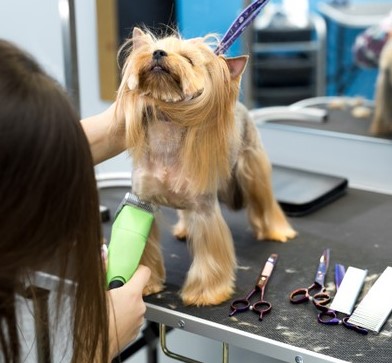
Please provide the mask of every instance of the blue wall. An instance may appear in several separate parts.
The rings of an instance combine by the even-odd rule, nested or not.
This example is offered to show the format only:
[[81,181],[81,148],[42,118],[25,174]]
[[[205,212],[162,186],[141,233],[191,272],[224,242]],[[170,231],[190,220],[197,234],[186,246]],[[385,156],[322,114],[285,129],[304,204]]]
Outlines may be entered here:
[[[201,36],[203,36],[209,33],[216,33],[222,37],[236,17],[242,10],[243,6],[243,0],[237,0],[178,0],[176,4],[177,8],[177,17],[181,34],[186,38]],[[229,55],[238,55],[241,51],[241,45],[240,41],[236,41],[227,53]]]

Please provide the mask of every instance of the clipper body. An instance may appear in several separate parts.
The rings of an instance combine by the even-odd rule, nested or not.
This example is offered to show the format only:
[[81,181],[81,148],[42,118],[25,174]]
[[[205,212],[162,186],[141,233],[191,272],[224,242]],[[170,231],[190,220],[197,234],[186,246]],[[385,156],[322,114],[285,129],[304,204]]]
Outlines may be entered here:
[[148,239],[154,219],[154,209],[152,205],[142,201],[135,195],[131,193],[127,193],[116,214],[112,229],[110,243],[108,249],[107,283],[109,289],[120,287],[128,281],[132,277],[138,266]]

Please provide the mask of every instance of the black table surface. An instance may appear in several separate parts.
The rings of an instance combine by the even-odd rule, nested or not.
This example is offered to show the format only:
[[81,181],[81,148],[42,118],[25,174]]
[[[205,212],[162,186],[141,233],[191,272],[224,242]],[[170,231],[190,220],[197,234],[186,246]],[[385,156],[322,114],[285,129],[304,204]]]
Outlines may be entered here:
[[[346,102],[342,101],[342,104],[335,108],[331,106],[332,100],[330,103],[322,102],[312,105],[312,108],[319,108],[327,111],[327,118],[325,122],[314,122],[285,119],[280,121],[274,119],[273,124],[280,124],[288,126],[299,127],[308,129],[319,130],[325,132],[334,132],[346,134],[350,134],[354,136],[360,136],[373,137],[377,139],[391,139],[391,136],[373,136],[368,132],[374,116],[374,106],[366,104],[355,104],[355,99],[346,101]],[[369,116],[355,117],[353,114],[354,109],[358,107],[363,107],[367,108],[369,112]]]
[[[334,264],[337,263],[369,270],[359,301],[387,266],[392,266],[392,196],[353,189],[349,189],[345,195],[320,209],[304,217],[289,218],[294,227],[299,233],[298,237],[287,243],[255,240],[244,211],[232,212],[222,206],[223,214],[232,232],[236,250],[238,262],[236,289],[233,299],[242,297],[254,286],[257,275],[271,253],[278,253],[279,259],[268,284],[265,297],[273,306],[271,312],[260,322],[255,314],[248,312],[229,317],[230,305],[231,300],[214,307],[188,307],[183,305],[179,297],[178,292],[185,278],[191,259],[185,242],[177,241],[170,233],[170,227],[176,220],[175,210],[163,209],[159,221],[161,228],[161,239],[167,273],[166,290],[161,293],[146,297],[147,302],[215,323],[267,338],[335,358],[357,363],[367,362],[378,363],[390,363],[392,359],[392,317],[387,321],[379,334],[371,332],[364,336],[340,326],[327,326],[317,323],[317,311],[311,303],[294,305],[289,302],[289,293],[296,288],[309,286],[313,281],[321,253],[327,247],[331,249],[330,267],[327,276],[327,289],[334,294]],[[124,188],[117,187],[100,190],[101,204],[108,206],[113,213],[127,190]],[[104,223],[105,234],[109,239],[111,222]]]

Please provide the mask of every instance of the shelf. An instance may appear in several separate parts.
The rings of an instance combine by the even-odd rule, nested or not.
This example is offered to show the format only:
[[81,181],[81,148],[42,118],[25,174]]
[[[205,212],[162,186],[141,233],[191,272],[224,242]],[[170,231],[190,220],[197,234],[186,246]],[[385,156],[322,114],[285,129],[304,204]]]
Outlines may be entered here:
[[283,57],[279,58],[267,57],[254,60],[254,87],[282,86],[287,85],[293,86],[294,85],[302,86],[309,85],[314,80],[314,63],[310,58],[296,57]]
[[312,13],[309,18],[309,24],[301,29],[291,26],[282,26],[278,28],[275,24],[269,28],[254,28],[254,37],[255,41],[252,47],[252,61],[253,97],[256,104],[260,107],[266,107],[278,105],[287,105],[307,98],[325,95],[325,22],[321,17]]

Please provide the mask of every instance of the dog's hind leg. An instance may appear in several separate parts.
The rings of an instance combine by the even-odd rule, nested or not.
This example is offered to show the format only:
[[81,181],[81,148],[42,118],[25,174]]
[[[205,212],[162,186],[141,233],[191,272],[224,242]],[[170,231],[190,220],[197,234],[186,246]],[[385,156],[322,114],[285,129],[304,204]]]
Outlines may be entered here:
[[179,240],[183,241],[187,239],[187,232],[185,218],[184,213],[181,209],[177,211],[178,219],[177,223],[173,226],[172,231],[173,235]]
[[271,166],[265,152],[261,146],[257,138],[258,134],[254,124],[248,124],[247,146],[243,147],[240,153],[232,176],[237,179],[237,183],[241,188],[244,200],[247,207],[249,219],[255,233],[257,239],[269,239],[284,242],[296,236],[296,233],[287,220],[280,206],[276,200],[273,193],[271,175]]
[[151,270],[151,275],[150,279],[143,292],[144,296],[145,295],[156,293],[163,290],[164,286],[165,277],[165,272],[163,256],[161,251],[159,239],[159,232],[156,220],[154,221],[152,227],[142,258],[140,263],[150,268]]
[[193,261],[182,289],[181,294],[184,304],[189,305],[203,306],[208,305],[216,305],[230,298],[233,292],[234,286],[236,262],[234,248],[231,233],[227,225],[222,216],[218,201],[215,201],[214,205],[207,211],[185,211],[184,214],[188,231],[188,237],[191,250],[193,257]]

